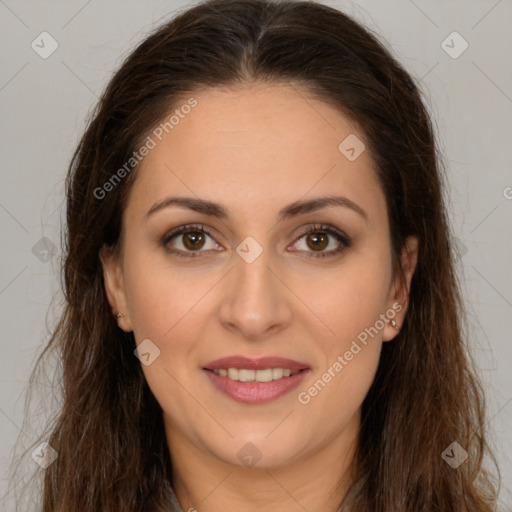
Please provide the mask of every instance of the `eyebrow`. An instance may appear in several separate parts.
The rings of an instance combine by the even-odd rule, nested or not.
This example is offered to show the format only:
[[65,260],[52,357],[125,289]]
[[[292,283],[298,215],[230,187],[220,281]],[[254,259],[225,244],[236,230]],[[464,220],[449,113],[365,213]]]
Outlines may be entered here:
[[[361,207],[346,197],[340,196],[325,196],[308,200],[296,201],[282,208],[278,213],[278,222],[328,207],[334,206],[347,208],[356,212],[368,222],[368,215]],[[176,206],[189,209],[208,216],[216,217],[220,219],[229,219],[229,213],[222,205],[210,201],[197,198],[187,197],[168,197],[154,204],[145,215],[146,218],[161,210],[172,206]]]

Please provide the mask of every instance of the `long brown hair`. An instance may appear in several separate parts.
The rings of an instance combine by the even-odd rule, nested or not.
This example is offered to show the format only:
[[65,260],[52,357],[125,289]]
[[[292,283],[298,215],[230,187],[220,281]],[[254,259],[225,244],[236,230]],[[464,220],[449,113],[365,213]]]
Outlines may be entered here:
[[[484,468],[483,460],[490,452],[486,441],[483,394],[468,352],[463,306],[455,270],[445,207],[443,176],[432,126],[418,86],[375,36],[340,11],[309,1],[211,0],[190,7],[152,33],[127,58],[110,81],[97,106],[71,162],[67,178],[67,220],[64,235],[63,287],[65,301],[62,315],[36,365],[53,352],[62,363],[57,379],[63,402],[46,439],[59,456],[45,471],[42,512],[132,512],[166,511],[173,474],[160,407],[146,384],[138,359],[134,357],[135,339],[119,330],[106,297],[98,253],[103,245],[118,246],[123,208],[137,171],[136,166],[103,197],[97,192],[127,162],[147,135],[181,99],[200,89],[215,86],[233,87],[252,81],[298,84],[357,123],[365,133],[387,201],[392,245],[396,262],[408,235],[419,237],[419,260],[411,283],[409,308],[401,331],[394,341],[384,344],[375,380],[363,404],[362,425],[358,455],[361,485],[355,495],[352,512],[491,511],[495,493],[494,482]],[[455,470],[441,455],[455,441],[468,453],[468,458]]]

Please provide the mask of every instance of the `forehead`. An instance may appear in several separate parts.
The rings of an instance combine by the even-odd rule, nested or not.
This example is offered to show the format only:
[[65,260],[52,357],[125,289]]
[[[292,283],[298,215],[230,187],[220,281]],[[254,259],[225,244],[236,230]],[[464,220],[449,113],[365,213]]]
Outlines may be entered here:
[[[196,196],[225,204],[229,210],[252,212],[273,209],[277,212],[282,206],[304,197],[340,193],[357,203],[363,203],[371,210],[385,209],[385,204],[368,151],[364,151],[352,162],[338,147],[348,137],[355,137],[364,144],[364,135],[356,125],[327,103],[315,98],[300,86],[288,84],[253,84],[234,89],[212,88],[197,91],[175,104],[171,112],[161,116],[164,124],[177,109],[181,113],[167,129],[149,133],[155,144],[137,168],[137,177],[127,205],[138,210],[149,209],[155,201],[169,195]],[[197,102],[194,108],[179,110],[191,96]]]

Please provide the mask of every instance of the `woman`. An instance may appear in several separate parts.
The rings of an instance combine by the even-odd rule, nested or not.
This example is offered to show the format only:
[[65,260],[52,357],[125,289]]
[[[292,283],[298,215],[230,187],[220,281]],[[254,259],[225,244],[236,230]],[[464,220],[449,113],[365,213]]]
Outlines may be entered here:
[[44,470],[43,512],[152,511],[348,511],[353,512],[490,511],[496,494],[482,461],[487,450],[482,392],[464,345],[463,315],[451,252],[441,177],[432,127],[416,85],[376,38],[350,18],[333,8],[310,2],[274,2],[263,0],[211,0],[184,11],[141,43],[112,78],[74,155],[67,181],[66,258],[64,268],[66,308],[43,356],[57,350],[62,359],[63,404],[47,440],[54,459]]

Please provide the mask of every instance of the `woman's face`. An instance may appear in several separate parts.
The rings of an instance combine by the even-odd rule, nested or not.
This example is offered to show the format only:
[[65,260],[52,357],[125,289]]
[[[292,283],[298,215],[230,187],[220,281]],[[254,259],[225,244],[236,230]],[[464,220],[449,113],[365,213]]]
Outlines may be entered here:
[[[232,90],[207,88],[193,95],[198,105],[180,111],[179,121],[170,129],[152,132],[149,154],[139,164],[123,217],[123,242],[120,258],[102,252],[108,296],[114,311],[121,311],[120,328],[134,332],[146,380],[162,408],[171,453],[193,453],[232,465],[279,467],[330,450],[344,450],[352,446],[359,429],[360,407],[374,378],[383,341],[391,340],[397,332],[387,319],[403,324],[408,289],[393,277],[390,238],[385,198],[376,176],[363,133],[338,112],[297,86],[260,84]],[[414,248],[401,259],[409,281],[415,262]],[[173,230],[192,224],[189,233],[168,237]],[[169,198],[188,199],[192,208],[171,202]],[[322,202],[328,197],[337,199],[337,204]]]

